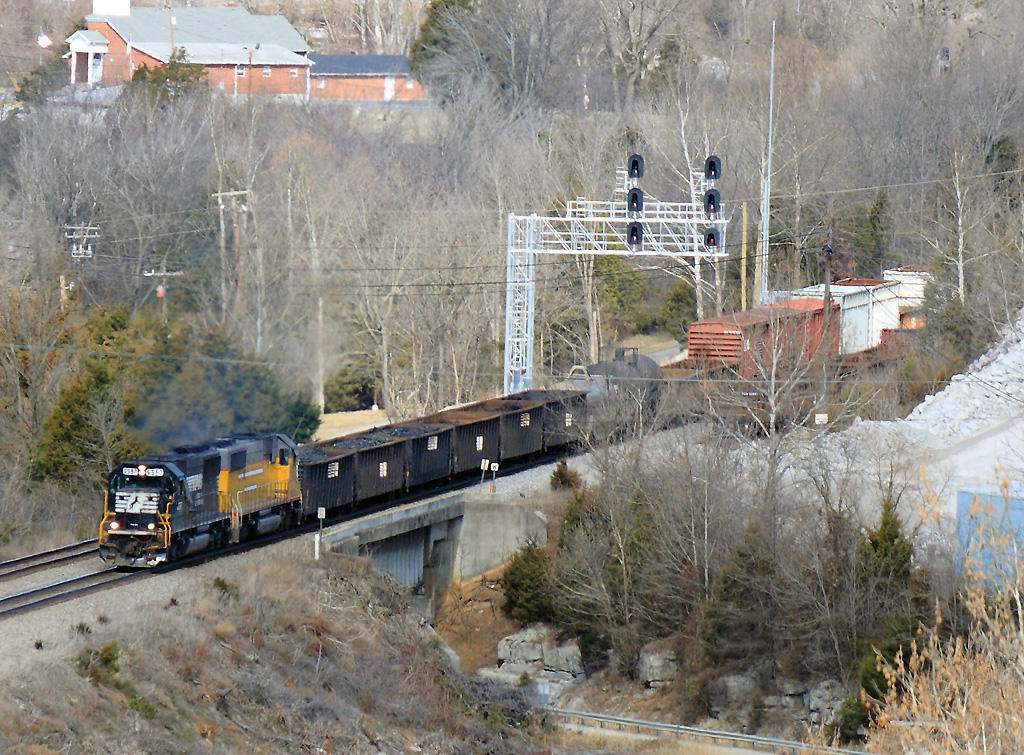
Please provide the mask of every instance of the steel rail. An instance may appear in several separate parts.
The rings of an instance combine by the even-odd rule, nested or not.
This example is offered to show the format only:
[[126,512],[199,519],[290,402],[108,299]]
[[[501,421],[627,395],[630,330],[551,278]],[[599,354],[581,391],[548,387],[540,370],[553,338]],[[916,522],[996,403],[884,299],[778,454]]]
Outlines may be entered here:
[[148,576],[149,571],[125,573],[110,567],[96,572],[71,578],[0,598],[0,620],[18,614],[74,598],[128,580]]
[[575,722],[582,728],[588,726],[618,733],[656,737],[665,735],[702,741],[715,745],[725,745],[752,751],[776,753],[780,755],[869,755],[862,751],[810,744],[789,740],[716,730],[581,711],[563,709],[544,705],[541,710],[548,715],[558,718],[563,725]]
[[[222,557],[240,554],[284,540],[309,534],[320,528],[320,522],[313,520],[295,528],[277,531],[213,551],[205,551],[148,569],[123,573],[113,567],[0,598],[0,620],[70,599],[132,579],[155,575],[208,562]],[[372,514],[392,507],[480,484],[473,474],[456,480],[440,481],[425,488],[395,496],[372,500],[370,504],[328,518],[322,526],[331,526]],[[510,476],[573,454],[573,449],[562,449],[509,463],[497,473],[498,478]],[[90,540],[5,562],[0,562],[0,567],[76,548],[85,548],[97,542]],[[64,557],[64,561],[92,554],[94,550],[88,549],[78,554]],[[35,570],[57,563],[59,559],[25,568]],[[101,581],[61,592],[61,589],[90,582],[91,579]],[[28,601],[18,605],[4,607],[19,601]],[[110,579],[103,579],[104,575],[111,575]]]
[[28,555],[0,562],[0,581],[78,559],[90,555],[95,555],[97,551],[97,539],[91,539]]

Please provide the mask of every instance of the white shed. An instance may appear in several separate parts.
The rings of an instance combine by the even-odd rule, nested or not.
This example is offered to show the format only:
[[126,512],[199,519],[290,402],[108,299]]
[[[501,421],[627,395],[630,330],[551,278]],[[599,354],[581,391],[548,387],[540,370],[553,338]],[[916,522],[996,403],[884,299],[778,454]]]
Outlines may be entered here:
[[932,280],[932,276],[926,271],[920,268],[902,267],[883,271],[883,280],[888,281],[895,281],[899,283],[898,295],[900,299],[900,309],[904,310],[922,306],[924,301],[924,288]]

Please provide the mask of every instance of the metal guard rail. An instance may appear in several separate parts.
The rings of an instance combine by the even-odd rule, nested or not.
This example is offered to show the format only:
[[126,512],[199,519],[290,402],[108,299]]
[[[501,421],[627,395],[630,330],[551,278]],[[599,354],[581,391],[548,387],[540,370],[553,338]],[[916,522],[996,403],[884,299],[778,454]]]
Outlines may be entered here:
[[745,749],[789,755],[869,755],[862,751],[838,748],[746,734],[711,730],[688,726],[557,708],[545,705],[542,710],[547,714],[560,718],[564,724],[576,719],[581,727],[595,721],[602,730],[609,724],[616,727],[618,731],[641,734],[647,731],[649,736],[660,736],[663,732],[678,737],[688,737],[716,744],[731,745]]

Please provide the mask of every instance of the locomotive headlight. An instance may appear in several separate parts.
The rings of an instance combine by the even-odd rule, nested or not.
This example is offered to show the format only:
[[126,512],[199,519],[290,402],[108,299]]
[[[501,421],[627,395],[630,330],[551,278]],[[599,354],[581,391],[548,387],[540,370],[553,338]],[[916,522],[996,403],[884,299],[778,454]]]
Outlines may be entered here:
[[117,530],[119,527],[119,523],[116,521],[112,521],[109,526],[110,531]]
[[147,529],[151,531],[154,530],[155,530],[155,523],[151,522],[147,525]]

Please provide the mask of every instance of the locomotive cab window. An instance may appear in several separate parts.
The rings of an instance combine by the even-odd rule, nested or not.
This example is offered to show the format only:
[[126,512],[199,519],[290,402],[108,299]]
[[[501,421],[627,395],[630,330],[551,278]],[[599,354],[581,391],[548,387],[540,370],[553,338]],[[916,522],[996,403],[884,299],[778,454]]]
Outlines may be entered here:
[[231,454],[230,459],[230,466],[229,468],[231,472],[244,470],[246,463],[246,452],[243,450]]
[[126,474],[118,469],[111,477],[110,486],[111,490],[120,490],[141,489],[150,490],[155,489],[162,493],[171,494],[175,492],[175,479],[166,473],[156,476],[133,474]]
[[278,465],[285,466],[289,464],[291,458],[291,454],[289,449],[281,449],[278,456]]

